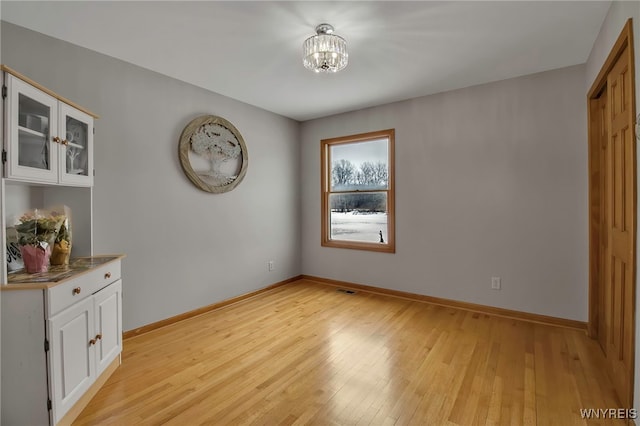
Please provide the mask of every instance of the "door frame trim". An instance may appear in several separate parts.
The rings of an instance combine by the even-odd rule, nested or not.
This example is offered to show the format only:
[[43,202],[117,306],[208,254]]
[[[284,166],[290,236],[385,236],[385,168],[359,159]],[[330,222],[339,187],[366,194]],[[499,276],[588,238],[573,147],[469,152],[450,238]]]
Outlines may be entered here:
[[[607,82],[608,75],[625,48],[629,46],[629,70],[632,76],[631,81],[631,92],[634,100],[631,104],[632,120],[636,119],[635,67],[633,45],[632,19],[629,17],[587,95],[588,152],[589,156],[588,162],[589,200],[588,212],[589,216],[588,222],[589,230],[589,302],[588,333],[591,338],[596,338],[598,331],[598,277],[593,275],[593,265],[597,258],[595,254],[600,249],[598,241],[594,246],[592,237],[595,231],[591,219],[591,209],[594,195],[592,191],[591,173],[592,157],[592,147],[594,143],[598,143],[596,131],[591,115],[592,105],[596,101]],[[634,131],[632,151],[633,165],[633,232],[632,239],[633,243],[631,256],[632,280],[632,301],[633,308],[631,330],[633,354],[631,362],[632,373],[629,378],[629,395],[625,395],[633,405],[633,399],[636,343],[635,338],[636,306],[636,255],[637,233],[636,229],[637,223],[637,161],[635,132]]]

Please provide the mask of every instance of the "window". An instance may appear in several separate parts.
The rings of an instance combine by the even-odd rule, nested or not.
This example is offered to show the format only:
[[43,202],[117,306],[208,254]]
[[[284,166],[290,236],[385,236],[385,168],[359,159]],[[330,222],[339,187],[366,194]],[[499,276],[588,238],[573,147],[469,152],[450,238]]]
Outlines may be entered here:
[[394,129],[385,130],[325,140],[321,140],[322,220],[322,246],[378,251],[395,253],[394,188]]

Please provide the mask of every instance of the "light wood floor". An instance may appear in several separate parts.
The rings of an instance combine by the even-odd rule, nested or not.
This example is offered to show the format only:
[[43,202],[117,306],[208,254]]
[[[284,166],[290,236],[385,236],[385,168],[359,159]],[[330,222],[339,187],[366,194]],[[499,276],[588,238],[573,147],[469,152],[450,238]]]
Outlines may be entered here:
[[337,292],[335,287],[300,280],[239,303],[124,341],[123,363],[75,422],[79,425],[111,424],[124,425],[151,424],[186,425],[206,424],[425,425],[560,425],[587,424],[580,418],[580,408],[607,408],[619,406],[603,368],[604,360],[598,345],[581,331],[517,321],[364,292],[349,295]]

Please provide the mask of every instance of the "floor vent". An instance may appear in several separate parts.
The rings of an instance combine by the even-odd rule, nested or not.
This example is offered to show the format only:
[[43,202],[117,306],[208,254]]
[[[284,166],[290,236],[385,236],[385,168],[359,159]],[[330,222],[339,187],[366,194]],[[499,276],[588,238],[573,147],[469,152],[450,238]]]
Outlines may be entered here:
[[356,294],[357,292],[353,290],[345,289],[339,289],[336,291],[351,295]]

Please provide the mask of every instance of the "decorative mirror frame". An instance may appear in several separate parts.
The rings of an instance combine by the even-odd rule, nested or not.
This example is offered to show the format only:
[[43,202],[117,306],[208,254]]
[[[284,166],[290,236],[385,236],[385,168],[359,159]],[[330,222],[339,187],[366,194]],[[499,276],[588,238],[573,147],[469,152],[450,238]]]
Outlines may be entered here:
[[[248,166],[248,153],[246,145],[239,131],[227,120],[221,117],[210,115],[204,115],[196,118],[189,122],[182,132],[179,143],[179,157],[181,165],[186,175],[196,187],[204,191],[212,193],[223,193],[233,190],[243,179],[246,173]],[[223,183],[218,185],[205,182],[197,172],[193,168],[190,161],[189,156],[190,151],[196,155],[192,148],[192,139],[198,130],[207,125],[216,125],[221,126],[230,131],[239,143],[240,147],[240,153],[239,155],[241,163],[240,170],[237,175],[227,183]]]

